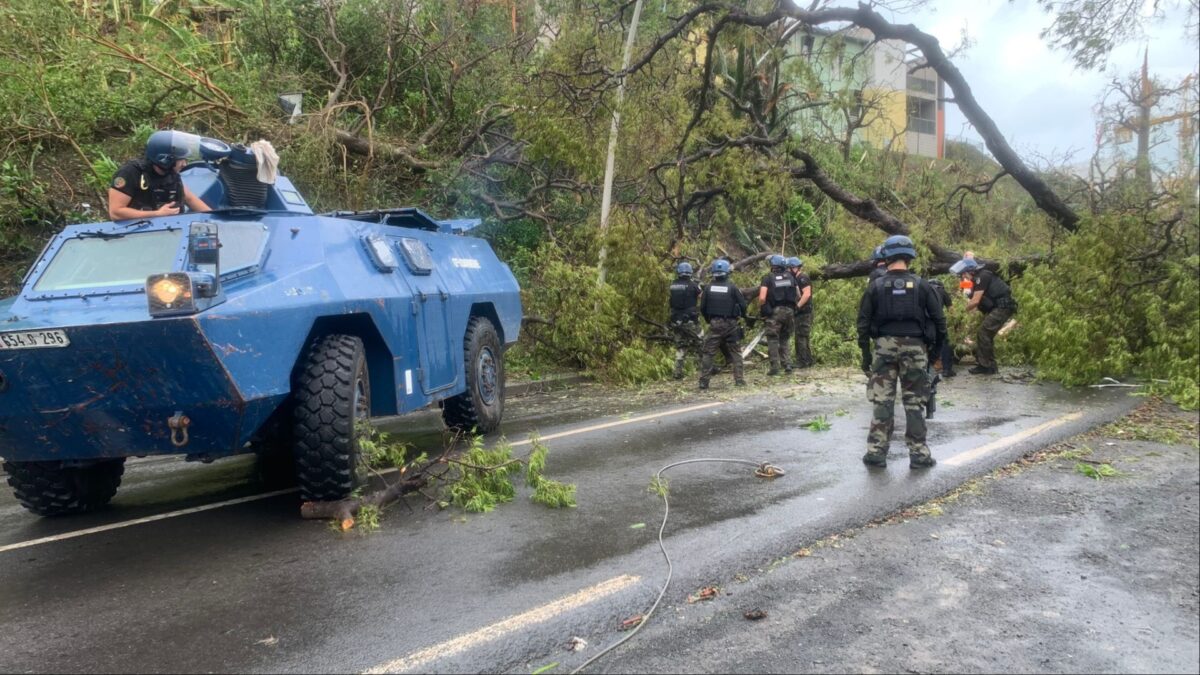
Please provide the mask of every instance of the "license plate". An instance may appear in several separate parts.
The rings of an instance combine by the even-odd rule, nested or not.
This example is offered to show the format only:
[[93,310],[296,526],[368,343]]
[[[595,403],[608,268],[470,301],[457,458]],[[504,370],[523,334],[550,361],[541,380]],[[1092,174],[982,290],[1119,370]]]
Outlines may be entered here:
[[25,331],[0,333],[0,350],[30,349],[37,348],[60,348],[69,346],[70,342],[64,330],[37,330],[33,331]]

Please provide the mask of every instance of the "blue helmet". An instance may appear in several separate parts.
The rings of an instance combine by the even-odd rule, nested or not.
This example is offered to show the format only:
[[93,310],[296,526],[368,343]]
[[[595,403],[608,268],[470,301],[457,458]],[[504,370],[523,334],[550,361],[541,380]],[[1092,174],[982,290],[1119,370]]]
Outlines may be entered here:
[[873,251],[870,259],[874,262],[881,261],[884,259],[882,252],[882,246],[876,246]]
[[688,277],[692,276],[694,271],[692,265],[687,262],[682,262],[677,265],[676,270],[677,275],[682,276]]
[[769,257],[769,262],[770,266],[775,267],[784,267],[786,264],[786,259],[783,255],[774,254]]
[[731,266],[728,260],[718,259],[713,262],[710,271],[715,276],[725,276],[731,273]]
[[151,163],[163,169],[169,170],[174,166],[175,162],[198,153],[198,147],[194,148],[190,140],[200,138],[189,134],[166,130],[161,130],[153,133],[149,138],[146,145],[145,156]]
[[896,258],[900,258],[915,259],[917,256],[914,244],[909,237],[902,235],[893,235],[885,240],[880,249],[880,253],[885,260],[890,260]]
[[803,261],[797,257],[789,257],[786,262],[787,267],[796,268],[803,266]]
[[965,258],[951,265],[949,272],[952,274],[958,275],[967,272],[973,272],[980,268],[979,262],[971,258]]

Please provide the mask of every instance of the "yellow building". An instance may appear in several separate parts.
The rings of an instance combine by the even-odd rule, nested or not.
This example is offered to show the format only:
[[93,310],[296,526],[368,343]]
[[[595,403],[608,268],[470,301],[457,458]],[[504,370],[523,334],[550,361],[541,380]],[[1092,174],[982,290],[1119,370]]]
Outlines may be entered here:
[[806,72],[818,78],[825,96],[848,93],[858,104],[831,116],[828,110],[802,116],[799,125],[820,124],[843,133],[852,125],[854,139],[882,149],[929,157],[942,157],[944,153],[945,124],[943,84],[935,71],[919,64],[906,50],[906,43],[890,40],[874,41],[871,32],[858,28],[835,33],[797,32],[789,41],[789,52],[803,59],[807,67]]

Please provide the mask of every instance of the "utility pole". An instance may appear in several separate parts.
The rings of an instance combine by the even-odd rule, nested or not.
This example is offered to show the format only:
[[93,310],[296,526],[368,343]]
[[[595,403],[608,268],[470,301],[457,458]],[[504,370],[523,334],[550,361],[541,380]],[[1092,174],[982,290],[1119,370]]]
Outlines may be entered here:
[[611,124],[602,197],[599,232],[601,243],[598,260],[598,282],[602,287],[605,283],[606,275],[605,264],[607,256],[606,237],[611,206],[612,188],[614,177],[615,154],[617,145],[621,109],[624,97],[626,75],[624,71],[629,67],[632,49],[635,41],[643,0],[636,0],[631,23],[624,49],[621,75],[618,82],[617,94]]

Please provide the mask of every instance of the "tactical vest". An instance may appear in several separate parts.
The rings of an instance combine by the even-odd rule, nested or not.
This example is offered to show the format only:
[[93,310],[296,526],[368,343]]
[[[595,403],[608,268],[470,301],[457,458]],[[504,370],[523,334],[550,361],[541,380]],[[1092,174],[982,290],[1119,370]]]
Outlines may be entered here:
[[870,290],[873,295],[874,311],[871,322],[871,332],[873,336],[920,337],[932,342],[931,336],[926,332],[927,320],[926,299],[921,287],[921,279],[911,272],[905,271],[901,273],[889,273],[871,282]]
[[[812,284],[811,279],[804,273],[795,275],[797,295],[797,303],[802,296],[804,287],[811,288]],[[813,312],[814,301],[811,289],[809,299],[802,307],[797,310],[799,314],[807,314]]]
[[764,284],[768,284],[768,292],[767,296],[768,302],[772,309],[781,306],[786,306],[794,309],[798,300],[798,296],[795,279],[789,272],[774,272],[764,279]]
[[733,295],[734,289],[732,282],[726,280],[711,283],[704,287],[704,313],[707,318],[722,317],[737,318],[740,314]]
[[184,194],[182,181],[178,174],[172,171],[160,175],[146,159],[131,160],[121,167],[113,179],[112,186],[130,197],[129,207],[142,211],[154,211],[169,203],[182,207]]
[[679,277],[670,285],[670,299],[671,319],[675,321],[695,318],[699,314],[698,305],[699,286],[689,278]]
[[988,313],[997,308],[1016,308],[1016,301],[1012,298],[1011,289],[1000,277],[988,271],[980,272],[979,281],[983,283],[985,273],[988,279],[986,284],[978,283],[975,287],[976,292],[981,290],[985,293],[980,305],[981,312]]

